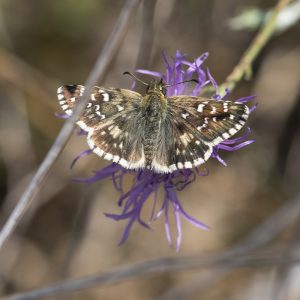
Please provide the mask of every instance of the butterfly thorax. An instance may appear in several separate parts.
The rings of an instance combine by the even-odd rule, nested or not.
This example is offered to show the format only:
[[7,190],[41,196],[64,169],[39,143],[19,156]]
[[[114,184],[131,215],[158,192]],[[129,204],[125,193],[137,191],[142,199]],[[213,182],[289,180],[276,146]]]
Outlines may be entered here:
[[165,95],[166,91],[162,80],[159,81],[153,80],[149,85],[147,92],[143,99],[143,115],[145,124],[143,136],[143,144],[145,157],[147,166],[151,166],[152,161],[157,149],[158,144],[160,135],[159,134],[161,130],[161,126],[166,116],[167,106],[167,101]]
[[153,104],[153,96],[160,104],[160,109],[165,111],[167,106],[166,93],[167,92],[164,81],[162,79],[160,80],[152,80],[148,86],[147,89],[146,93],[143,99],[143,103],[142,105],[143,107],[147,107],[149,105]]

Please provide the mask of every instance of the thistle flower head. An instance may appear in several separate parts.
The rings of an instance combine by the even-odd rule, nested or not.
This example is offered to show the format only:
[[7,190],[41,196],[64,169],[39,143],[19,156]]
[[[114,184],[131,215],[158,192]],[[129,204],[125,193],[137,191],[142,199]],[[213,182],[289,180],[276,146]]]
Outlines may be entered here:
[[[113,163],[108,166],[100,170],[95,171],[93,177],[76,180],[88,183],[93,183],[106,178],[110,178],[115,188],[120,194],[118,204],[121,208],[121,212],[117,214],[107,213],[105,215],[113,220],[127,222],[120,243],[121,245],[128,237],[133,224],[138,223],[149,230],[152,222],[159,218],[164,218],[166,236],[169,244],[173,246],[173,240],[170,225],[169,218],[174,217],[176,225],[176,232],[175,247],[178,251],[182,240],[181,223],[181,218],[185,219],[193,225],[205,230],[207,230],[208,226],[197,220],[187,213],[184,209],[182,204],[177,196],[177,192],[183,189],[196,180],[198,176],[205,176],[209,174],[205,167],[202,171],[198,168],[177,170],[171,173],[165,174],[159,174],[147,169],[135,171],[126,169],[115,163]],[[215,92],[211,97],[221,101],[227,99],[229,95],[228,89],[225,95],[218,94],[218,86],[208,69],[203,69],[203,63],[208,58],[208,53],[204,53],[193,61],[189,61],[186,55],[177,50],[175,57],[170,59],[163,53],[163,57],[166,67],[165,73],[163,73],[147,70],[136,70],[136,72],[156,77],[161,78],[169,85],[166,96],[185,95],[200,96],[204,86],[213,85]],[[251,144],[254,140],[247,140],[251,130],[248,127],[242,136],[228,139],[214,147],[211,156],[226,166],[226,164],[219,154],[220,150],[229,151],[234,151]],[[147,220],[142,218],[142,212],[144,205],[147,201],[153,201],[152,209]],[[125,190],[123,186],[124,175],[132,174],[134,179],[130,190]],[[87,149],[75,158],[72,165],[79,159],[93,152]],[[236,100],[238,102],[246,102],[251,100],[254,96],[250,96]],[[163,188],[164,196],[162,199],[158,199],[158,189]],[[195,77],[199,83],[190,82],[180,83],[181,82],[190,80]]]

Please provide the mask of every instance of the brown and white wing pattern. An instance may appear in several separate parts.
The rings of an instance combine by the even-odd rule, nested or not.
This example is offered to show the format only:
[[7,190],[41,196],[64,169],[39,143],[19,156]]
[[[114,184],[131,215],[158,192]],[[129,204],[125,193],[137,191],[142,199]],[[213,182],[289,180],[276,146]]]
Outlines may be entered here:
[[[127,168],[141,168],[145,167],[145,161],[142,143],[142,136],[137,132],[136,127],[139,121],[139,110],[142,100],[142,96],[138,93],[129,90],[113,88],[94,87],[87,105],[77,123],[82,129],[88,132],[87,142],[92,151],[105,159],[118,163]],[[66,85],[59,88],[57,92],[59,103],[66,114],[72,115],[73,108],[77,101],[79,101],[84,91],[84,86],[78,85]]]
[[245,105],[241,103],[208,99],[200,97],[184,96],[174,96],[168,98],[168,106],[167,117],[162,125],[157,152],[152,164],[153,169],[159,172],[171,172],[178,169],[191,168],[203,164],[211,156],[214,146],[229,138],[239,131],[244,126],[249,114],[249,108]]

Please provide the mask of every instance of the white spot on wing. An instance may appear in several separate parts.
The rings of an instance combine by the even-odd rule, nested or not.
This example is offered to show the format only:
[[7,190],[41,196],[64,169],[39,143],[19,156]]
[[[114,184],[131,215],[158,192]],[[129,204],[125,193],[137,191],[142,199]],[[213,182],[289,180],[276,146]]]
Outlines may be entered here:
[[190,138],[187,133],[184,133],[184,134],[180,136],[180,139],[184,145],[185,146],[187,146],[189,144],[190,140]]
[[116,155],[116,156],[113,157],[113,162],[117,162],[116,163],[120,160],[120,157]]
[[118,126],[114,126],[110,131],[110,133],[113,137],[114,138],[118,137],[122,132],[119,128]]
[[103,98],[103,101],[107,102],[108,100],[109,102],[109,97],[108,93],[103,93],[101,94]]
[[248,114],[243,114],[242,116],[246,121],[248,118]]
[[235,124],[235,128],[238,130],[240,130],[242,127],[243,126],[239,124]]
[[201,130],[203,128],[207,127],[207,124],[203,124],[202,126],[198,126],[197,129],[197,130]]
[[[245,106],[245,113],[247,117],[248,117],[248,116],[250,112],[249,107],[247,106]],[[243,114],[243,116],[244,116],[244,115]]]
[[92,129],[86,125],[83,121],[79,121],[78,120],[77,125],[79,125],[83,130],[88,131]]
[[85,88],[86,87],[82,86],[80,88],[80,96],[82,96],[84,92]]
[[227,133],[223,133],[222,136],[225,140],[226,139],[230,138],[230,135]]
[[204,163],[205,162],[202,158],[198,158],[193,161],[193,162],[195,166],[198,166]]
[[105,153],[104,159],[109,160],[111,160],[113,157],[113,155],[109,153],[107,153],[106,155]]
[[62,94],[64,90],[64,87],[62,86],[57,89],[57,94]]
[[126,168],[130,167],[129,166],[128,160],[127,162],[125,159],[121,158],[119,162],[120,165]]
[[63,94],[62,94],[58,94],[57,96],[58,100],[66,99],[65,98]]
[[184,166],[183,165],[181,162],[178,162],[177,165],[178,169],[183,169]]
[[224,112],[227,112],[228,110],[228,103],[224,102],[223,107]]
[[91,137],[93,133],[93,130],[91,130],[88,135],[87,140],[88,146],[89,144],[90,149],[94,149],[95,145]]
[[212,106],[212,109],[211,114],[214,114],[217,110],[215,106]]
[[105,152],[99,148],[97,147],[93,149],[93,152],[97,154],[98,156],[102,157]]
[[173,164],[169,166],[169,168],[171,172],[177,170],[177,168],[175,164]]
[[213,144],[216,145],[222,142],[223,141],[223,137],[218,137],[213,140]]
[[230,136],[231,135],[234,135],[237,131],[235,128],[231,128],[229,131]]
[[211,147],[205,152],[204,156],[204,160],[207,161],[211,155],[212,153],[212,149],[214,148]]
[[199,104],[197,110],[198,112],[202,113],[203,111],[204,106],[205,108],[205,104]]
[[189,115],[189,113],[183,113],[181,114],[182,118],[186,119]]
[[192,163],[190,162],[185,162],[184,165],[185,168],[192,168]]
[[117,104],[117,107],[118,111],[123,111],[124,109],[124,107],[120,105]]

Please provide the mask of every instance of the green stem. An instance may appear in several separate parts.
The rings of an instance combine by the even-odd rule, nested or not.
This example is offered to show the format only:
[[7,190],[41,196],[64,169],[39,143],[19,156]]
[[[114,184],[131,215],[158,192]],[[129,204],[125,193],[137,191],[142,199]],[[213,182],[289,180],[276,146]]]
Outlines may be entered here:
[[279,0],[277,4],[272,11],[270,17],[263,27],[260,30],[241,58],[239,62],[233,70],[226,79],[224,83],[219,86],[219,94],[224,95],[225,93],[225,89],[227,88],[231,91],[236,87],[237,83],[243,79],[250,79],[252,74],[252,64],[268,41],[269,41],[274,31],[278,15],[288,5],[291,0]]

